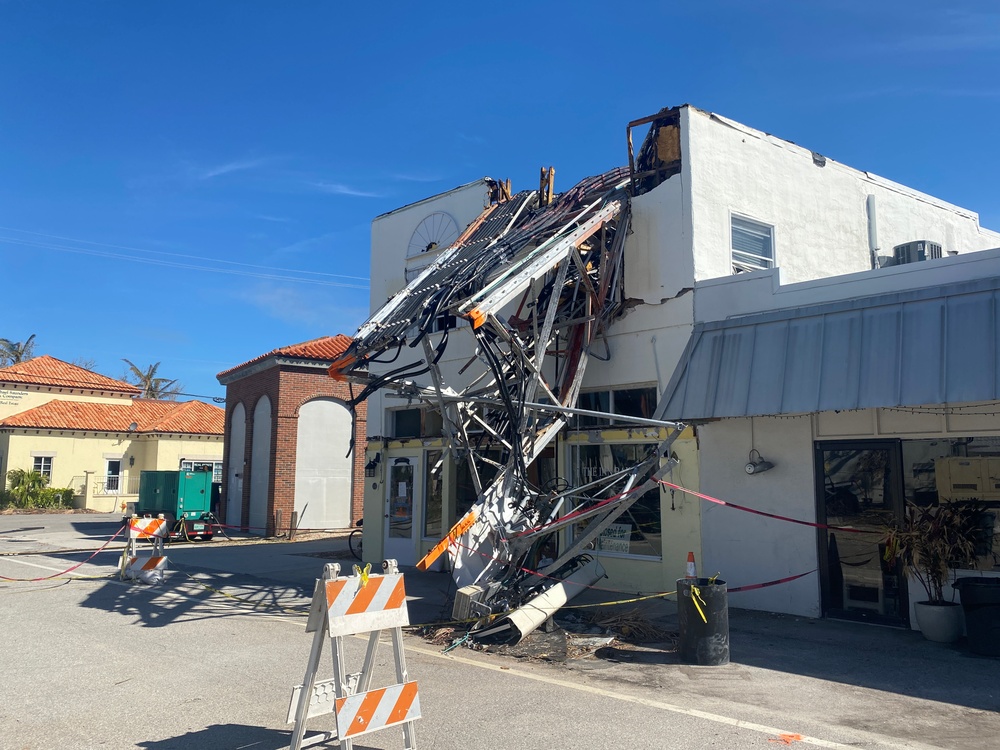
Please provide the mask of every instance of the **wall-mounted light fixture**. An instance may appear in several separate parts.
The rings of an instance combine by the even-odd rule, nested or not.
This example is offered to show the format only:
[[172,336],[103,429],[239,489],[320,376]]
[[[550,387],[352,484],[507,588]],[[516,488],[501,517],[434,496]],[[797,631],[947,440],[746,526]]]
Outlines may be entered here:
[[752,449],[749,454],[748,458],[748,462],[745,466],[745,472],[749,475],[755,475],[769,470],[774,467],[774,463],[764,460],[757,449]]
[[381,461],[381,455],[378,451],[373,458],[366,463],[365,468],[365,476],[369,478],[375,477],[377,473],[377,468]]
[[128,457],[128,462],[130,467],[133,467],[135,462],[135,458],[133,454]]

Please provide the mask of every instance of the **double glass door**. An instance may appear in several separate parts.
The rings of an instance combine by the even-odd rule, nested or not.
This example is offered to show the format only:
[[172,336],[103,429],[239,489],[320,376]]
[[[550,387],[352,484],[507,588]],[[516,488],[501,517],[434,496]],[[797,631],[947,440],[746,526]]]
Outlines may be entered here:
[[908,617],[905,582],[898,559],[886,559],[885,545],[881,543],[885,530],[902,519],[903,507],[900,442],[890,441],[823,442],[816,445],[816,468],[819,521],[838,529],[820,529],[819,546],[824,615],[832,617],[904,625]]

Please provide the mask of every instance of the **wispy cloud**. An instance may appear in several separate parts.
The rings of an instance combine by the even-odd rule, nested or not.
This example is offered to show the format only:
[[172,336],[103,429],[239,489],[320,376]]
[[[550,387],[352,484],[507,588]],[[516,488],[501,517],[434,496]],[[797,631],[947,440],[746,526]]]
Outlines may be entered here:
[[898,25],[891,36],[867,46],[866,50],[882,53],[912,52],[921,54],[917,59],[923,59],[926,54],[941,54],[991,50],[1000,50],[1000,12],[982,12],[957,9],[947,9],[940,13],[924,14],[920,21],[921,29],[908,32],[898,32]]
[[337,231],[334,231],[303,239],[276,249],[274,252],[281,254],[294,254],[315,249],[320,246],[331,244],[331,241],[341,232]]
[[304,294],[302,289],[283,285],[261,285],[254,288],[233,293],[234,298],[256,308],[272,318],[290,324],[316,326],[319,334],[326,333],[331,321],[337,321],[338,330],[352,331],[367,318],[367,292],[359,292],[356,306],[340,304],[344,295],[336,294],[308,292]]
[[252,217],[259,220],[270,222],[283,223],[291,223],[292,219],[282,217],[260,214],[256,214]]
[[916,97],[934,97],[942,99],[950,98],[955,99],[1000,99],[1000,88],[971,88],[959,89],[893,86],[868,89],[859,89],[840,92],[829,92],[824,94],[823,101],[851,102],[868,100]]
[[274,160],[271,158],[256,158],[250,159],[238,160],[199,170],[196,175],[199,180],[206,180],[236,172],[246,171],[255,169],[266,165]]
[[456,136],[461,140],[470,143],[478,145],[485,145],[486,139],[481,136],[475,135],[470,135],[460,132]]
[[372,198],[383,197],[380,193],[363,190],[343,183],[338,183],[322,181],[311,182],[311,186],[322,192],[330,194],[357,197]]
[[404,182],[425,183],[429,183],[438,182],[444,179],[444,177],[436,173],[421,174],[411,173],[397,173],[391,175],[391,179]]

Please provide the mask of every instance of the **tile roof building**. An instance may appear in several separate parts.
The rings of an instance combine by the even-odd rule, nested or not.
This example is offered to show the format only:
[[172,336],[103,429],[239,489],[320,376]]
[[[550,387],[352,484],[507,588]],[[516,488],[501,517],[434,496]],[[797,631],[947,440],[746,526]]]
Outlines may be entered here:
[[0,369],[0,477],[17,468],[36,470],[48,477],[49,486],[73,488],[78,506],[108,512],[136,499],[141,470],[210,469],[221,479],[224,409],[199,401],[182,402],[139,399],[140,389],[130,383],[107,377],[47,355]]
[[332,360],[344,352],[353,339],[337,334],[275,349],[220,373],[217,377],[226,388],[226,427],[223,493],[225,522],[265,535],[287,530],[294,524],[297,529],[345,528],[361,517],[362,507],[366,410],[364,402],[352,410],[350,387],[330,378],[326,372]]

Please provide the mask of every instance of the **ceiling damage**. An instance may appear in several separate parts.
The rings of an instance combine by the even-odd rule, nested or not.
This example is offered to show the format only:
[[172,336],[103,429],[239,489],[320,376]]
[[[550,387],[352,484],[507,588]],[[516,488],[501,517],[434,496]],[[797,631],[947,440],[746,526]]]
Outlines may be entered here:
[[[626,312],[624,273],[625,242],[630,226],[630,195],[635,183],[634,169],[618,168],[584,180],[561,195],[552,195],[552,171],[544,172],[540,190],[515,193],[501,183],[490,206],[359,329],[350,348],[330,367],[331,376],[355,383],[357,403],[381,388],[441,413],[447,454],[467,466],[479,500],[422,563],[424,567],[447,549],[459,591],[454,614],[479,619],[470,635],[478,640],[517,641],[539,625],[571,597],[603,576],[599,563],[586,552],[589,546],[673,465],[669,448],[682,426],[663,421],[658,413],[647,419],[615,416],[616,424],[668,429],[666,439],[632,466],[607,473],[586,484],[574,487],[559,477],[544,481],[535,463],[575,415],[609,416],[576,408],[589,357],[613,358],[606,336],[609,326]],[[447,383],[440,364],[454,337],[466,338],[456,350],[471,357]],[[573,526],[572,541],[559,549],[560,530]],[[651,146],[643,146],[641,163],[648,163]],[[450,322],[461,319],[470,325],[450,328]]]

